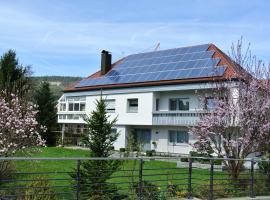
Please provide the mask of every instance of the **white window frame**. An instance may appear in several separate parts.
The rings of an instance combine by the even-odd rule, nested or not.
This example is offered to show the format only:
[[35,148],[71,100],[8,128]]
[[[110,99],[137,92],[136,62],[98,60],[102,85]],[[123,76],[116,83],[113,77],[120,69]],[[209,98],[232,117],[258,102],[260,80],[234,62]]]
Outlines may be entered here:
[[[169,144],[174,145],[184,144],[188,144],[189,142],[189,135],[188,131],[182,130],[169,130],[168,133],[168,140]],[[183,141],[180,140],[180,134],[186,134],[187,140]],[[173,141],[171,141],[171,135],[174,135]]]
[[[138,98],[129,98],[131,99],[127,99],[127,112],[130,113],[138,113],[139,102]],[[133,104],[131,107],[131,102],[133,101],[137,101],[137,106],[133,106]]]
[[106,112],[109,113],[115,113],[116,110],[115,105],[116,102],[115,99],[107,99],[105,100],[106,108]]
[[[169,99],[169,103],[168,107],[169,111],[188,111],[190,110],[190,102],[189,98],[171,98]],[[179,104],[181,100],[182,101],[186,103],[187,104],[188,102],[188,109],[180,109],[180,108]],[[171,102],[172,100],[176,101],[176,109],[174,110],[175,109],[171,109]]]
[[[68,102],[68,111],[72,111],[70,112],[75,111],[76,112],[81,111],[85,111],[86,105],[86,103],[84,102]],[[77,104],[78,108],[77,106],[78,110],[75,110]],[[83,110],[81,108],[83,107],[80,105],[84,105]],[[69,108],[71,108],[70,105],[72,105],[72,109]]]
[[66,103],[60,103],[59,106],[59,111],[66,111],[67,109]]

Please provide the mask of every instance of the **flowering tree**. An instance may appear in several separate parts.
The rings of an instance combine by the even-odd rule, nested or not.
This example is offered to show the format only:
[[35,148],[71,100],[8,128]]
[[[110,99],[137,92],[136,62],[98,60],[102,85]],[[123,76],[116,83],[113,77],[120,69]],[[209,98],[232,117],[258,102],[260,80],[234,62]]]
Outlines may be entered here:
[[6,156],[19,150],[21,150],[27,147],[36,145],[41,146],[45,144],[37,131],[38,127],[38,124],[35,117],[37,113],[35,106],[30,104],[24,105],[20,104],[18,98],[11,94],[11,98],[8,102],[1,94],[0,96],[0,156]]
[[[246,158],[249,154],[254,152],[269,151],[270,135],[270,92],[269,67],[258,67],[258,64],[252,74],[247,72],[245,69],[241,75],[241,80],[236,82],[228,81],[225,88],[223,84],[222,94],[215,99],[215,109],[207,115],[203,116],[196,126],[191,128],[190,132],[198,137],[198,142],[193,146],[198,150],[204,153],[213,152],[217,155],[224,158],[229,158],[242,159]],[[227,167],[232,178],[236,179],[238,176],[243,165],[243,161],[237,160],[225,161],[224,163]],[[241,55],[238,51],[237,55]]]

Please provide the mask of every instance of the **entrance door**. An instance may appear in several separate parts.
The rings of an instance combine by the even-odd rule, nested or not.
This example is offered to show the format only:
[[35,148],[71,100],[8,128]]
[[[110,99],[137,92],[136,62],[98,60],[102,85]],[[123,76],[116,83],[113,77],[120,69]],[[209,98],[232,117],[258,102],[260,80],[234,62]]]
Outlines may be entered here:
[[135,133],[134,134],[135,140],[141,144],[143,152],[144,151],[151,150],[151,129],[135,129]]

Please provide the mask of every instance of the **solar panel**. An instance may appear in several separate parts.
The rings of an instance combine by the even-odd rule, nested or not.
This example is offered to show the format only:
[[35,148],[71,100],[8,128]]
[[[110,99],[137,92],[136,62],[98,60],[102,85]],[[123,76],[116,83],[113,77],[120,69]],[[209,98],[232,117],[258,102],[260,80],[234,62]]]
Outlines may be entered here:
[[135,54],[128,56],[121,61],[121,63],[117,64],[104,76],[96,78],[89,78],[81,81],[74,87],[81,87],[92,86],[127,83],[147,82],[152,81],[169,80],[204,77],[219,76],[223,75],[226,69],[226,66],[217,66],[220,61],[220,58],[213,58],[214,51],[208,50],[209,44],[205,45],[202,45],[158,51],[146,53]]

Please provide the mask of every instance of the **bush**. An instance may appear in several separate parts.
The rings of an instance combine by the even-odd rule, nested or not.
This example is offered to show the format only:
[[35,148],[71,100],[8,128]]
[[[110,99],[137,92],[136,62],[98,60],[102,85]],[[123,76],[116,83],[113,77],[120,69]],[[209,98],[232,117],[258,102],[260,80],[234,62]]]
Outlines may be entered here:
[[[196,151],[190,151],[190,153],[189,153],[191,157],[211,157],[211,156],[206,154],[200,153]],[[194,162],[205,163],[209,163],[209,160],[197,158],[194,158],[193,160]]]
[[167,187],[167,193],[168,197],[171,197],[184,198],[188,197],[188,191],[186,189],[182,189],[178,187],[180,186],[170,183],[169,183]]
[[0,161],[0,186],[1,184],[1,180],[8,179],[12,178],[11,177],[11,173],[15,171],[15,169],[13,165],[10,161]]
[[[213,195],[214,199],[219,198],[224,198],[229,196],[229,192],[226,190],[227,182],[218,181],[214,181],[213,184]],[[197,196],[202,199],[208,199],[209,197],[210,183],[208,180],[208,182],[199,186],[195,189],[196,196]]]
[[182,163],[183,162],[189,162],[189,159],[186,157],[184,157],[180,159]]
[[127,150],[124,148],[120,148],[119,151],[121,152],[125,152]]
[[[161,194],[159,188],[155,185],[149,181],[142,181],[142,199],[145,200],[160,200]],[[139,197],[139,189],[138,184],[140,183],[136,182],[135,182],[133,186],[134,189],[137,197]]]
[[146,152],[146,156],[151,157],[152,157],[155,152],[155,150],[147,150]]
[[214,165],[222,165],[222,160],[214,160]]
[[56,196],[54,191],[52,190],[48,180],[45,180],[44,177],[40,176],[35,179],[35,180],[31,182],[27,185],[27,189],[25,191],[25,196],[24,200],[41,200],[39,199],[46,200],[56,200]]
[[270,172],[270,162],[266,159],[262,159],[262,160],[258,162],[259,169],[262,170],[263,174],[264,173]]

